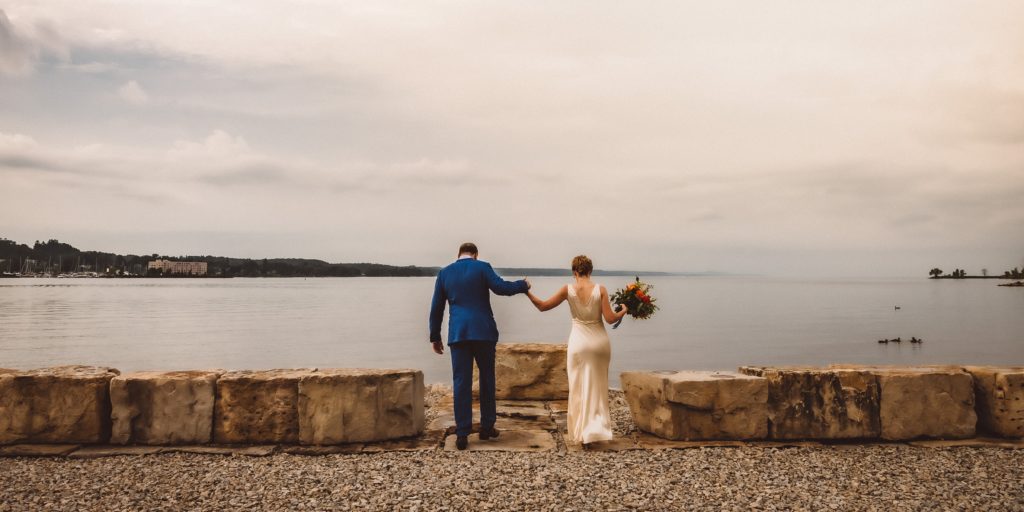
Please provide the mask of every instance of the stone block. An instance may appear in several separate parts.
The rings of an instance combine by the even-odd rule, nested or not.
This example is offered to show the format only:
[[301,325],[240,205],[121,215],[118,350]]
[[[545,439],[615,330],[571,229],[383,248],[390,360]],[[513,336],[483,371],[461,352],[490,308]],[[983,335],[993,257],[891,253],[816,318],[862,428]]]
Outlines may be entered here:
[[764,439],[768,433],[768,382],[763,378],[731,372],[687,371],[664,371],[660,372],[625,372],[621,374],[622,387],[635,424],[641,430],[669,440],[719,440]]
[[955,370],[895,368],[886,370],[876,370],[880,391],[880,406],[881,438],[888,440],[906,440],[920,438],[958,439],[973,437],[976,429],[977,417],[975,410],[973,380],[970,374]]
[[422,372],[414,370],[340,369],[325,369],[302,376],[298,383],[298,406],[299,440],[302,444],[317,445],[380,441],[418,435],[425,428],[424,385]]
[[111,380],[110,387],[112,426],[111,444],[171,445],[178,444],[201,444],[210,443],[212,438],[215,396],[217,378],[223,372],[213,371],[181,371],[177,372],[137,372],[120,375]]
[[105,443],[109,440],[111,428],[109,392],[109,381],[120,373],[112,368],[83,366],[62,366],[28,371],[10,371],[0,372],[0,444],[25,443],[77,443],[86,444]]
[[978,416],[978,428],[986,433],[1002,437],[1024,438],[1024,367],[993,367],[969,366],[965,369],[973,376],[976,402],[976,412]]
[[876,376],[867,370],[854,370],[806,367],[768,367],[747,366],[739,368],[740,373],[764,377],[768,382],[768,438],[773,439],[841,439],[878,438],[881,432],[879,416],[879,389]]
[[236,444],[297,443],[299,438],[298,403],[298,383],[301,378],[310,374],[313,370],[295,370],[279,369],[260,371],[233,371],[222,374],[217,381],[217,391],[214,413],[214,442],[219,443]]
[[[496,383],[496,398],[512,400],[559,400],[568,398],[567,353],[567,345],[561,344],[527,343],[498,343],[496,347],[496,361],[495,365]],[[474,394],[478,388],[476,372],[474,368]]]
[[831,369],[869,372],[877,377],[880,396],[879,403],[880,437],[886,440],[907,440],[921,438],[960,439],[974,436],[977,420],[972,377],[962,367],[947,365],[914,367],[847,365],[830,365]]

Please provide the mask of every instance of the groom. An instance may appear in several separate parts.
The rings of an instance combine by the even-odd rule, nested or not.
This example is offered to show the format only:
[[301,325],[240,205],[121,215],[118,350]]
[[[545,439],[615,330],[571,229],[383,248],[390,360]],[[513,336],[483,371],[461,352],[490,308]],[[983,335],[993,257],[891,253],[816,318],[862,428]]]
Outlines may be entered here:
[[494,426],[496,418],[495,381],[495,348],[498,338],[498,332],[491,308],[489,291],[506,296],[524,293],[531,287],[527,280],[511,282],[502,280],[489,264],[478,260],[478,250],[474,243],[465,243],[460,246],[457,260],[440,271],[436,279],[429,320],[430,339],[435,353],[443,354],[441,327],[446,303],[450,304],[448,343],[451,350],[456,428],[456,447],[461,451],[467,447],[472,424],[472,380],[474,359],[479,371],[479,388],[481,416],[479,437],[482,441],[499,436]]

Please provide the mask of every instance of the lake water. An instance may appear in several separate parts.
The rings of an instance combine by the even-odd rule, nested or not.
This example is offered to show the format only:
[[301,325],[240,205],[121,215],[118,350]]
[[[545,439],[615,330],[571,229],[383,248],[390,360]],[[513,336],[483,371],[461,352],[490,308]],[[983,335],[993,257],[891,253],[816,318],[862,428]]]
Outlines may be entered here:
[[[427,382],[450,382],[450,359],[433,354],[427,341],[427,315],[434,278],[148,279],[22,279],[0,280],[0,367],[24,369],[61,364],[105,365],[128,371],[147,369],[337,367],[410,367],[424,370]],[[662,277],[651,279],[661,310],[652,320],[626,322],[611,332],[613,352],[611,381],[617,386],[619,372],[631,369],[731,369],[744,364],[825,364],[838,362],[906,365],[948,363],[1005,364],[1024,365],[1024,288],[997,287],[997,280],[860,279],[828,280],[722,277]],[[567,305],[539,314],[524,296],[494,297],[492,301],[503,342],[564,342],[570,328]],[[534,290],[544,297],[555,291],[567,278],[533,278]],[[924,338],[924,345],[879,345],[877,338]],[[605,277],[598,280],[614,289],[626,284],[626,278]]]

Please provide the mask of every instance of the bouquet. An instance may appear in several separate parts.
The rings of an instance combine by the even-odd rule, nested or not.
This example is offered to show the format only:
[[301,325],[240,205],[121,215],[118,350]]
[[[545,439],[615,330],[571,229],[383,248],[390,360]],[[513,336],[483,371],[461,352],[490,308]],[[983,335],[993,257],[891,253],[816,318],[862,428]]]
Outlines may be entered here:
[[[630,284],[625,288],[616,291],[611,298],[612,303],[618,305],[625,305],[628,309],[628,314],[635,319],[649,319],[659,307],[655,304],[656,299],[650,295],[650,291],[654,286],[641,281],[637,276],[635,282]],[[621,323],[621,319],[612,327],[617,328]]]

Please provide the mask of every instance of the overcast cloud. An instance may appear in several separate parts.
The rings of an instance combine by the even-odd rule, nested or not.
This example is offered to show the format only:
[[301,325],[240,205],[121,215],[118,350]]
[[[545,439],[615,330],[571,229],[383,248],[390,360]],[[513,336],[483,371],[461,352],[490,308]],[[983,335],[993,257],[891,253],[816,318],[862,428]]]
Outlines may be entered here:
[[930,267],[1003,270],[1024,262],[1024,4],[1017,2],[556,2],[141,2],[13,1],[0,6],[0,236],[24,242],[52,236],[84,248],[143,253],[292,257],[429,265],[446,263],[461,240],[476,240],[486,258],[501,266],[562,266],[580,251],[594,256],[598,267],[778,274],[925,275]]

